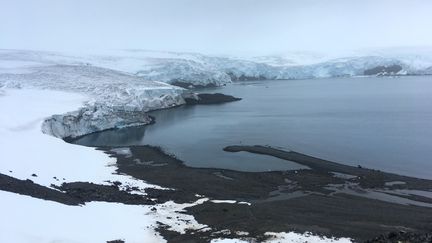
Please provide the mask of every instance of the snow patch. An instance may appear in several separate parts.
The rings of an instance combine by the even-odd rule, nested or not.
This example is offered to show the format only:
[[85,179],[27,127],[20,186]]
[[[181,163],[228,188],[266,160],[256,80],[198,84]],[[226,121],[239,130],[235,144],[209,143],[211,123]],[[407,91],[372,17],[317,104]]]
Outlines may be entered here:
[[[179,204],[169,201],[163,204],[155,205],[156,210],[154,210],[152,214],[155,219],[160,222],[169,226],[168,229],[184,234],[188,230],[197,230],[207,228],[208,225],[200,224],[195,220],[193,216],[184,214],[185,208],[190,207],[194,205],[201,204],[208,200],[207,198],[202,198],[193,203],[189,203]],[[171,223],[175,218],[179,219],[175,224]]]
[[127,158],[132,157],[132,153],[130,149],[131,148],[116,148],[109,150],[113,152],[114,152],[118,155],[122,155],[126,157]]
[[286,232],[277,233],[271,232],[266,233],[267,236],[271,236],[272,238],[264,242],[269,243],[283,242],[286,243],[302,243],[306,242],[323,243],[352,243],[351,239],[347,238],[334,238],[322,237],[318,236],[308,233],[300,234],[292,232],[284,233]]
[[238,239],[229,239],[217,238],[219,239],[215,239],[211,240],[211,243],[247,243],[250,241],[246,241]]

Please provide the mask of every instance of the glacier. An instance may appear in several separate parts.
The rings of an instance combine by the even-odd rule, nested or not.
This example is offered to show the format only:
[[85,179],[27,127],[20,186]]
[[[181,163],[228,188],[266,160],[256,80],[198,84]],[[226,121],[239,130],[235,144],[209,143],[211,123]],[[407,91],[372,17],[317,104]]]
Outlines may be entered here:
[[42,132],[61,138],[71,138],[109,129],[129,126],[150,124],[153,120],[145,113],[150,110],[167,108],[184,104],[183,94],[184,89],[161,82],[147,81],[142,78],[118,71],[86,65],[54,65],[48,66],[28,67],[26,72],[4,73],[0,74],[0,86],[4,88],[16,88],[54,90],[85,94],[88,98],[81,109],[63,114],[58,114],[46,119],[42,125]]
[[294,53],[283,55],[248,57],[224,56],[214,56],[195,53],[168,52],[140,50],[124,50],[78,53],[19,50],[2,50],[0,52],[0,88],[26,88],[56,90],[84,94],[89,98],[79,110],[53,116],[45,121],[42,127],[43,132],[62,138],[71,138],[108,129],[147,124],[153,121],[145,112],[182,105],[185,97],[194,97],[185,88],[221,86],[231,82],[250,80],[296,79],[303,79],[376,75],[432,75],[432,49],[404,50],[379,50],[357,53],[350,53],[345,56],[329,56],[313,53]]
[[122,50],[87,53],[61,53],[41,51],[0,50],[0,74],[10,71],[17,72],[26,72],[31,67],[58,65],[92,66],[121,72],[150,81],[157,81],[181,84],[186,87],[219,86],[234,81],[242,80],[273,79],[296,79],[350,76],[364,76],[364,71],[380,66],[388,66],[397,65],[401,67],[401,71],[396,75],[417,75],[432,74],[432,49],[397,49],[385,50],[362,51],[330,56],[313,53],[297,53],[280,55],[249,57],[225,56],[215,56],[196,53],[169,52],[138,50]]

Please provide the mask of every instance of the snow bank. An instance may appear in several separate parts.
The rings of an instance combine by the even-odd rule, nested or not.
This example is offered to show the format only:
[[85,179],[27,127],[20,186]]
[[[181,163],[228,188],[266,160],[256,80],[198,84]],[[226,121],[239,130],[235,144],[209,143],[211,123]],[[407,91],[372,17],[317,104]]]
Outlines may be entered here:
[[176,204],[172,202],[157,205],[157,211],[152,211],[150,206],[125,205],[116,203],[96,202],[87,203],[83,206],[69,206],[49,201],[46,201],[8,192],[0,191],[0,212],[5,220],[0,221],[1,232],[0,237],[0,242],[26,243],[41,242],[79,243],[98,242],[121,239],[128,243],[152,243],[167,242],[154,230],[158,221],[168,225],[170,230],[174,230],[183,233],[187,229],[200,229],[206,226],[197,223],[193,217],[182,213],[184,208],[194,204]]
[[74,206],[68,206],[48,201],[41,200],[8,192],[0,191],[0,211],[4,220],[0,224],[2,231],[0,235],[0,242],[26,243],[35,242],[65,242],[75,243],[80,242],[84,243],[91,242],[105,242],[109,240],[123,239],[127,242],[147,242],[151,243],[166,242],[163,238],[154,232],[151,226],[154,222],[154,220],[149,207],[145,207],[99,202],[91,202],[82,207]]

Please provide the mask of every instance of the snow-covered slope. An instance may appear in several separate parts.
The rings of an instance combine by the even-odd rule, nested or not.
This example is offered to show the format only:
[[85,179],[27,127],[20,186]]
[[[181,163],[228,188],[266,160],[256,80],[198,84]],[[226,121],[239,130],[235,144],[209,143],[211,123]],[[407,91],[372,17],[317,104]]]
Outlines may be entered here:
[[51,65],[47,66],[31,67],[26,69],[26,72],[14,73],[0,73],[0,85],[9,88],[19,88],[26,87],[67,91],[88,94],[92,99],[90,102],[109,106],[114,109],[118,109],[132,111],[146,111],[154,109],[163,108],[182,103],[181,96],[183,89],[162,82],[148,81],[143,78],[126,73],[104,68],[87,65]]

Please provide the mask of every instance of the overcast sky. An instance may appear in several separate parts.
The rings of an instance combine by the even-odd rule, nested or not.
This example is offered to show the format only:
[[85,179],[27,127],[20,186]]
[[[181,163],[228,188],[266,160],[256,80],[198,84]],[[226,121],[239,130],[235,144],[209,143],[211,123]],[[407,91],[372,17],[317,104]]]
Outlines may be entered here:
[[300,0],[296,1],[280,0],[96,0],[0,0],[0,48],[56,50],[95,49],[140,49],[201,52],[212,54],[271,54],[305,50],[326,52],[377,47],[410,46],[432,46],[432,0]]

